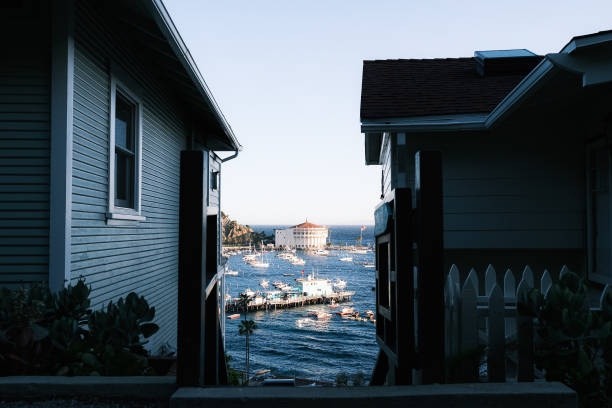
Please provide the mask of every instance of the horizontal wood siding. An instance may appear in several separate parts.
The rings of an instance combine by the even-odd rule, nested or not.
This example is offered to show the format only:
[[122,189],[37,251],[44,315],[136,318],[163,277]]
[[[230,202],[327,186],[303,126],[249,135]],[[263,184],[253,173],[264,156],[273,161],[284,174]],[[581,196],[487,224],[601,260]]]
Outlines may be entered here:
[[49,215],[50,105],[50,28],[46,5],[42,3],[33,12],[22,15],[12,16],[5,10],[0,13],[0,34],[3,38],[0,62],[0,286],[17,286],[24,282],[48,280],[49,237]]
[[[156,322],[161,329],[151,340],[149,347],[153,351],[166,342],[176,346],[178,238],[179,170],[180,151],[185,149],[188,131],[175,102],[163,87],[134,56],[136,50],[124,49],[124,43],[113,35],[100,17],[83,2],[78,2],[76,12],[74,103],[73,201],[71,278],[73,282],[82,276],[93,289],[92,298],[94,306],[99,307],[132,291],[144,296],[156,310]],[[106,225],[108,191],[110,64],[117,63],[133,80],[143,104],[142,143],[142,214],[147,220],[142,222],[125,222],[121,225]]]
[[398,146],[398,160],[394,165],[398,175],[396,185],[413,187],[414,181],[414,152],[420,149],[441,150],[443,155],[444,237],[446,248],[487,249],[496,248],[553,249],[558,248],[573,249],[584,248],[585,204],[584,147],[580,134],[573,134],[570,129],[521,129],[515,132],[511,127],[501,131],[476,134],[462,133],[451,135],[407,135],[407,146]]

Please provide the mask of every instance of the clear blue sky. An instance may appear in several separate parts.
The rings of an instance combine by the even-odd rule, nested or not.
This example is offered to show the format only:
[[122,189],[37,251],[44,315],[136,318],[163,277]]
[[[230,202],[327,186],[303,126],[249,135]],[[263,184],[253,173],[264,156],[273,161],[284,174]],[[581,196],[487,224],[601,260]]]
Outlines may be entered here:
[[374,207],[380,195],[380,166],[364,166],[363,136],[360,132],[359,112],[362,65],[364,59],[426,58],[472,56],[475,50],[525,48],[537,53],[557,52],[574,36],[612,28],[612,1],[357,1],[308,0],[274,1],[243,0],[221,1],[164,0],[167,8],[220,106],[244,148],[238,158],[226,163],[222,170],[222,208],[233,218],[244,224],[288,224],[301,222],[306,216],[312,222],[324,224],[372,224]]

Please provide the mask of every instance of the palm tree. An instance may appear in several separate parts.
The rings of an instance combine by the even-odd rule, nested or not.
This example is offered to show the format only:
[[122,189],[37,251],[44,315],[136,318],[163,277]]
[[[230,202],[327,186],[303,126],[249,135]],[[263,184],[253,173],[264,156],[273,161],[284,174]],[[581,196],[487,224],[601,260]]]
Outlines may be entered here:
[[250,345],[249,338],[258,327],[253,320],[245,320],[247,319],[241,321],[239,328],[239,335],[245,335],[246,341],[246,379],[245,383],[248,385],[249,377],[249,361]]
[[250,296],[244,293],[240,293],[239,303],[240,303],[242,311],[244,312],[244,320],[246,320],[246,317],[248,304],[251,298],[250,297]]

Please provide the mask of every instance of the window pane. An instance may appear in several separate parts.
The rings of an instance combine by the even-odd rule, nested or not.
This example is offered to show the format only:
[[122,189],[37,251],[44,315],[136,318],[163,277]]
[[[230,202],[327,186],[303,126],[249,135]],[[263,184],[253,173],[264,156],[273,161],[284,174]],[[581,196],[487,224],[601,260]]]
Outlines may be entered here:
[[134,208],[133,191],[134,169],[134,156],[118,151],[116,151],[115,156],[115,205],[121,207],[130,208]]
[[115,132],[115,144],[129,151],[133,151],[134,127],[134,106],[127,101],[118,92],[116,95]]

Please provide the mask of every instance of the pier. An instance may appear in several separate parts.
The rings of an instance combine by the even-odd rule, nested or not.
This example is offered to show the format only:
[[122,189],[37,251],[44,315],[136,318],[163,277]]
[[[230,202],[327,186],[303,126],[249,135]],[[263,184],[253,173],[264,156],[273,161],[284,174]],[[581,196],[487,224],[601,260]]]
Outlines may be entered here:
[[[342,303],[350,301],[351,297],[356,293],[353,291],[344,291],[324,296],[299,296],[286,299],[264,299],[260,302],[250,301],[247,306],[247,312],[266,310],[272,310],[292,308],[318,304]],[[226,312],[245,312],[239,298],[234,298],[226,303]]]

